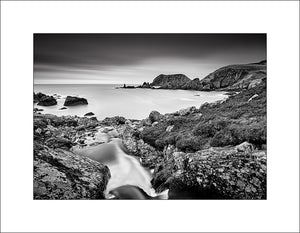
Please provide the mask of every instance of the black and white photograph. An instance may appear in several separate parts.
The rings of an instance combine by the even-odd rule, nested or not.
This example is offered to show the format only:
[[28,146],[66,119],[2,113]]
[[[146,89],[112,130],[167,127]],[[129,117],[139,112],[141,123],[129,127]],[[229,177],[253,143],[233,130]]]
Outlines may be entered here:
[[122,199],[148,200],[189,199],[235,199],[250,200],[267,199],[267,102],[266,93],[267,85],[266,34],[200,34],[47,34],[37,33],[33,35],[34,51],[34,72],[33,115],[34,129],[33,166],[33,198],[45,200],[50,199],[71,200],[78,199],[105,199],[109,200]]
[[1,207],[0,232],[299,232],[299,177],[299,112],[299,35],[299,1],[80,1],[1,1],[1,67],[1,110],[0,203]]

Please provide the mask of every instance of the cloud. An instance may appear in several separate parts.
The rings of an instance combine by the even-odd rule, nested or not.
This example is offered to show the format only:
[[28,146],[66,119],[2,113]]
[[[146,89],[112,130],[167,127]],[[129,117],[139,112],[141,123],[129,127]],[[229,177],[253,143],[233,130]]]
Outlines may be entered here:
[[121,82],[131,83],[143,80],[145,76],[152,76],[149,81],[158,74],[163,73],[184,73],[193,77],[202,77],[206,75],[209,69],[218,68],[222,65],[236,63],[255,62],[266,58],[266,36],[263,34],[35,34],[34,39],[34,64],[35,80],[44,82],[47,80],[54,83],[73,80],[78,82],[81,81],[92,82],[98,81]]

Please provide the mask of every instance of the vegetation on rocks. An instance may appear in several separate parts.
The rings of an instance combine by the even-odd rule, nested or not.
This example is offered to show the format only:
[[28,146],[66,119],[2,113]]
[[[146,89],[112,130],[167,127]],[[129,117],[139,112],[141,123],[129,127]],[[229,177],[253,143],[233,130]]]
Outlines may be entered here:
[[[145,126],[145,129],[138,135],[142,140],[159,150],[163,150],[166,145],[173,145],[182,151],[187,152],[194,152],[198,150],[209,148],[211,146],[215,147],[218,146],[237,145],[245,141],[252,143],[259,148],[266,143],[266,82],[265,80],[260,84],[253,88],[241,91],[240,93],[230,96],[227,100],[209,104],[205,104],[184,116],[176,114],[168,114],[154,126]],[[172,130],[168,132],[166,129],[172,125]],[[249,99],[256,94],[256,97],[249,101]]]

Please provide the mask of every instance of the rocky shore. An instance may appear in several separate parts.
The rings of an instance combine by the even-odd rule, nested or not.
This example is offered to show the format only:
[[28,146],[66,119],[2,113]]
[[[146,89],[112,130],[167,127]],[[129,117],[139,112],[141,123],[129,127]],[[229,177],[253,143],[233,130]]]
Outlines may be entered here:
[[143,166],[153,171],[153,178],[151,182],[157,193],[169,189],[169,199],[266,199],[266,81],[254,87],[232,95],[225,100],[196,107],[192,107],[168,114],[161,114],[156,111],[152,111],[147,119],[139,120],[126,119],[120,116],[109,118],[99,121],[95,118],[71,116],[64,116],[60,117],[35,111],[34,116],[34,199],[100,199],[105,198],[105,190],[110,177],[110,172],[107,166],[90,159],[73,153],[74,148],[87,148],[108,142],[109,138],[116,137],[122,139],[124,151],[138,158]]

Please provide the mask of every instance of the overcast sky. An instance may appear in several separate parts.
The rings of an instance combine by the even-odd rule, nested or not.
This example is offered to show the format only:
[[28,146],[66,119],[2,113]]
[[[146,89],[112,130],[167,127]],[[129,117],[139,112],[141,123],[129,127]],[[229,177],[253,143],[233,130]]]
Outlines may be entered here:
[[225,65],[257,62],[266,59],[266,34],[34,34],[34,83],[92,83],[139,84],[145,81],[151,82],[154,78],[160,74],[170,74],[181,73],[187,75],[190,79],[198,78],[202,79],[207,75],[217,69]]

